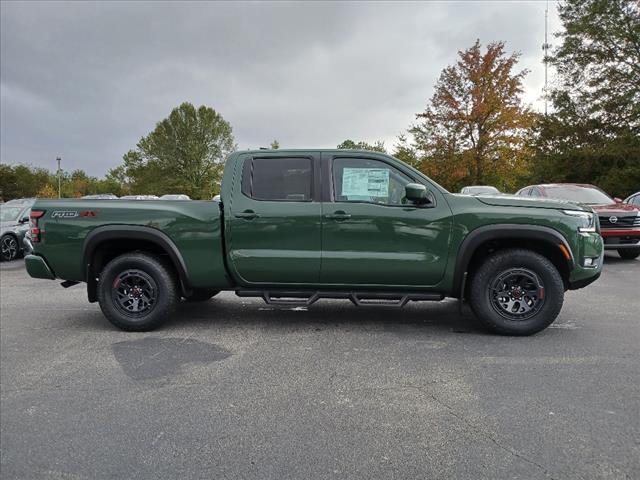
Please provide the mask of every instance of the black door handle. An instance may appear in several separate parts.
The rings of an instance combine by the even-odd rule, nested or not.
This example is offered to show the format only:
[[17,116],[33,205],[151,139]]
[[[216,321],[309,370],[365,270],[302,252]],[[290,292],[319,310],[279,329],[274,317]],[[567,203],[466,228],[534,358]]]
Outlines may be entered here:
[[245,210],[245,211],[235,214],[235,217],[250,220],[259,217],[259,215],[253,211],[251,210]]
[[344,220],[351,218],[351,215],[346,213],[346,212],[340,210],[333,213],[334,214],[329,214],[325,215],[325,218],[339,221]]

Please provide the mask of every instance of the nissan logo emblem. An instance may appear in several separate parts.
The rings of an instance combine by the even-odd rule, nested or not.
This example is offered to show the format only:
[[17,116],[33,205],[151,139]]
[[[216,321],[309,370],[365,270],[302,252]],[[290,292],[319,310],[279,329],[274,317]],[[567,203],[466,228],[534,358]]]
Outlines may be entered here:
[[609,218],[609,222],[613,224],[617,223],[618,219],[616,216],[612,216],[610,217]]

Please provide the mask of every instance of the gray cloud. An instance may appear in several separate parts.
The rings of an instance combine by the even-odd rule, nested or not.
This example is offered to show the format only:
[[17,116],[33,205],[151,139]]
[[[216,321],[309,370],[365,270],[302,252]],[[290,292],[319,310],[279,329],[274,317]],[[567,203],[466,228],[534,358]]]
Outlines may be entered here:
[[[526,81],[526,100],[539,107],[543,76],[540,45],[543,39],[544,2],[340,3],[184,3],[157,2],[1,3],[0,55],[0,161],[10,163],[26,163],[53,168],[56,154],[62,156],[65,169],[81,168],[97,176],[120,163],[122,155],[182,101],[212,106],[231,122],[240,148],[264,146],[276,137],[283,147],[334,147],[345,138],[386,141],[388,147],[426,103],[441,69],[455,61],[457,50],[468,47],[479,37],[483,43],[505,39],[508,49],[522,52],[521,66],[532,70]],[[555,9],[551,14],[551,28],[559,28]]]

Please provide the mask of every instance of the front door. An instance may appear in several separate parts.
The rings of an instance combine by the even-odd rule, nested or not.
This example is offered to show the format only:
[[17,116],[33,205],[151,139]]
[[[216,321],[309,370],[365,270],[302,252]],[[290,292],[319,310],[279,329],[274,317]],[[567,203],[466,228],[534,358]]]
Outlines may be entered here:
[[424,183],[423,179],[413,177],[409,171],[403,171],[390,160],[333,154],[323,157],[331,183],[331,190],[325,197],[322,213],[322,244],[323,248],[320,277],[322,284],[395,287],[436,285],[442,278],[446,267],[451,226],[451,212],[442,195],[432,187],[433,202],[426,206],[417,206],[405,199],[405,186],[409,183]]
[[280,156],[267,154],[257,157],[247,157],[236,172],[229,214],[230,236],[228,244],[231,268],[242,282],[252,284],[306,284],[317,283],[319,279],[321,248],[321,204],[316,197],[317,164],[320,160],[316,155],[294,156]]

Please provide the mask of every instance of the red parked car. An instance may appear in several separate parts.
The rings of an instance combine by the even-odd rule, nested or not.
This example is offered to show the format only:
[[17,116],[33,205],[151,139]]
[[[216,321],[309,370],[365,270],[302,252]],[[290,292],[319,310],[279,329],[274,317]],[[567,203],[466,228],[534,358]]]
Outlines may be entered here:
[[515,195],[530,197],[561,199],[584,204],[591,206],[598,216],[602,235],[606,249],[617,250],[620,256],[625,259],[634,259],[640,255],[640,206],[629,203],[624,203],[618,198],[613,198],[597,187],[586,184],[545,184],[528,186],[518,191]]

